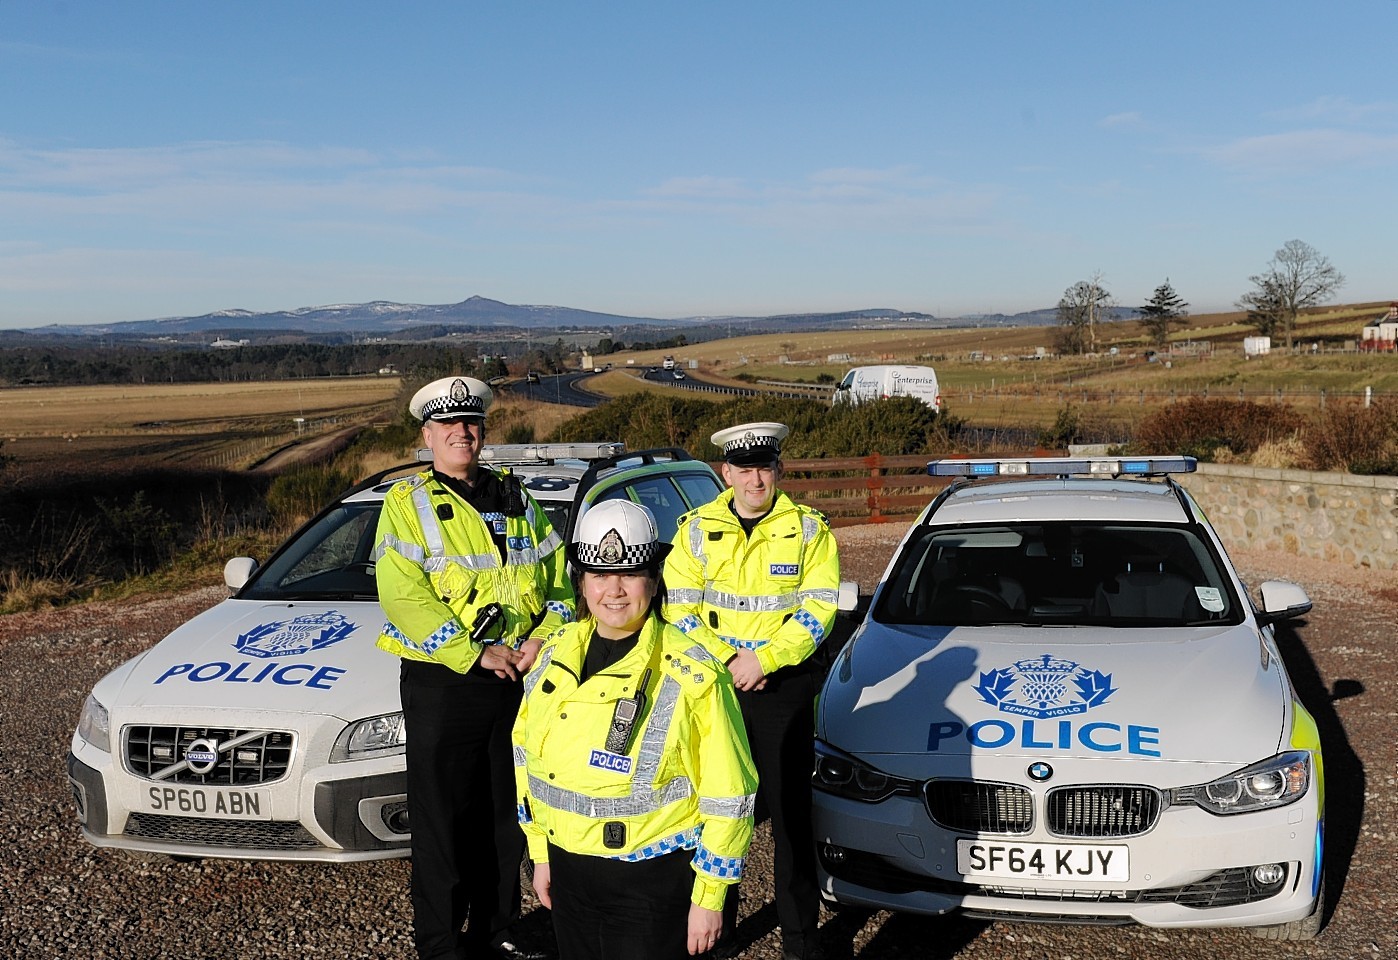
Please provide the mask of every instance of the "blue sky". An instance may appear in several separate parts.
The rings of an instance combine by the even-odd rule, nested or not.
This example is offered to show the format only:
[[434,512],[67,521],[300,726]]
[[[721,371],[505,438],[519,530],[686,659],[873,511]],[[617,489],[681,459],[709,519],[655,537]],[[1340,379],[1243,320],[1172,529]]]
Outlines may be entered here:
[[0,327],[111,322],[243,308],[262,310],[373,300],[447,304],[472,296],[658,318],[894,307],[946,316],[1052,307],[1070,284],[1098,273],[1120,304],[1137,305],[1168,277],[1195,312],[1229,308],[1282,244],[1296,237],[1314,246],[1348,277],[1341,302],[1398,298],[1398,0],[1339,3],[824,2],[603,3],[359,2],[0,0]]

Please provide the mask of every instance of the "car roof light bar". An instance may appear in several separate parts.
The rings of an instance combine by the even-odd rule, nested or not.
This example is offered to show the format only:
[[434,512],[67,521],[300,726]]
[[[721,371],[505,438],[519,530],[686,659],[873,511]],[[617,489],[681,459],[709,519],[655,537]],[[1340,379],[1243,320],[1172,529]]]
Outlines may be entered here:
[[[488,445],[481,449],[481,462],[514,464],[547,463],[563,459],[584,460],[596,460],[619,456],[625,452],[625,444],[621,442],[599,443],[504,444]],[[425,447],[416,449],[416,460],[429,463],[433,460],[431,449]]]
[[1096,457],[936,460],[927,463],[927,473],[932,476],[978,478],[1016,476],[1065,476],[1069,475],[1120,476],[1126,475],[1145,476],[1196,472],[1197,461],[1194,457],[1167,456],[1163,457]]
[[601,443],[502,444],[483,446],[481,457],[482,462],[543,462],[564,459],[589,460],[602,459],[619,455],[625,451],[625,443],[617,442]]

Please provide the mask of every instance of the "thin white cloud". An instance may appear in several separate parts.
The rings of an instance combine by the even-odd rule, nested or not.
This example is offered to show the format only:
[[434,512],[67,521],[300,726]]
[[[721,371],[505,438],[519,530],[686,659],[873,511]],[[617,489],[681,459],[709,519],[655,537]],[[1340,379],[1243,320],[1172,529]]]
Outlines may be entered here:
[[638,212],[702,215],[762,228],[803,230],[940,231],[953,227],[980,229],[986,227],[1001,196],[999,188],[957,185],[907,166],[885,168],[830,168],[812,172],[800,180],[755,182],[734,178],[707,177],[675,178],[642,192],[640,202],[619,205]]
[[1398,102],[1386,101],[1358,104],[1345,97],[1327,95],[1295,107],[1278,110],[1267,114],[1268,118],[1291,122],[1338,124],[1355,126],[1398,118]]
[[1140,127],[1144,125],[1143,117],[1139,112],[1130,111],[1110,115],[1099,121],[1098,126],[1104,128],[1133,127]]
[[1385,135],[1330,129],[1312,129],[1243,138],[1203,151],[1204,156],[1224,167],[1240,172],[1262,174],[1301,174],[1334,170],[1338,167],[1374,167],[1398,164],[1398,135]]

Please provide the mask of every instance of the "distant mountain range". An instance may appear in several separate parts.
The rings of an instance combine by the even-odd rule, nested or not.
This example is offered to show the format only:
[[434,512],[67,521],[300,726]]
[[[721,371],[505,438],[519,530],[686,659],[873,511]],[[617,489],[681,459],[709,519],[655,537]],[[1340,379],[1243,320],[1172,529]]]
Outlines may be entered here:
[[[994,314],[940,319],[929,314],[877,308],[852,311],[764,316],[714,316],[667,319],[623,316],[565,307],[509,304],[474,295],[458,303],[442,305],[407,304],[383,301],[322,306],[267,312],[233,309],[194,316],[80,325],[53,325],[0,332],[0,342],[13,342],[17,333],[24,339],[95,338],[187,341],[215,337],[257,340],[299,335],[313,339],[351,340],[372,337],[423,339],[453,331],[500,335],[513,331],[532,333],[547,331],[593,334],[627,340],[684,333],[690,340],[719,338],[739,327],[743,334],[902,326],[942,327],[1046,325],[1056,323],[1056,310],[1048,309],[1010,315]],[[1135,315],[1133,310],[1118,310],[1120,317]]]

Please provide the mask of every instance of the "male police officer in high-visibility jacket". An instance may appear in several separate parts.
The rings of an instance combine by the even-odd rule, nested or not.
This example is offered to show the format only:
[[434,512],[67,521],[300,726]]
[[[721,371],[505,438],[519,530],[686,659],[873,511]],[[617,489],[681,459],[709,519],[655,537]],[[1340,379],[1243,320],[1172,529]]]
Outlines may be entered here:
[[[775,487],[782,475],[780,450],[789,428],[778,422],[742,424],[713,434],[712,442],[724,452],[721,472],[729,487],[718,498],[681,518],[664,574],[668,595],[665,617],[725,662],[735,682],[759,779],[758,812],[770,815],[775,848],[774,883],[785,958],[807,958],[815,955],[819,906],[811,809],[816,670],[810,658],[831,629],[838,606],[839,566],[836,541],[820,513],[797,504]],[[725,932],[735,930],[736,896],[725,903]],[[725,936],[714,955],[731,957],[739,944]]]
[[394,485],[385,498],[377,533],[376,572],[380,602],[388,619],[377,645],[401,658],[400,690],[406,729],[407,790],[411,830],[414,939],[419,958],[544,957],[518,945],[510,928],[522,910],[518,876],[525,843],[515,815],[511,730],[522,693],[520,678],[530,667],[543,638],[572,618],[573,594],[567,579],[561,540],[541,508],[513,476],[480,466],[485,414],[493,396],[487,384],[470,377],[448,377],[426,385],[411,399],[410,412],[422,421],[422,438],[432,455],[432,468]]

